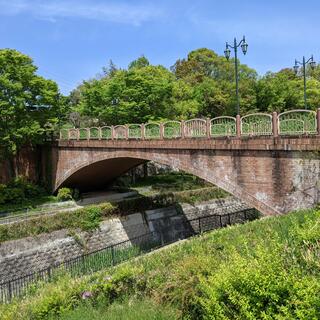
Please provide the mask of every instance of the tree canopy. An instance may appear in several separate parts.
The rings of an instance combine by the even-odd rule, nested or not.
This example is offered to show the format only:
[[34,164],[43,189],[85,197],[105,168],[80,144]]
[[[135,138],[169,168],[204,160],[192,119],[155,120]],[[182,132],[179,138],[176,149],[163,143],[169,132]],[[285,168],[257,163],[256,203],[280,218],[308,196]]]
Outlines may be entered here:
[[2,49],[0,53],[0,143],[1,147],[0,152],[2,156],[11,157],[24,145],[42,142],[47,131],[51,129],[58,121],[58,116],[62,106],[57,85],[54,81],[44,79],[36,74],[37,69],[31,58],[15,50],[7,49]]
[[[194,117],[214,117],[224,115],[235,115],[236,109],[234,59],[228,61],[211,50],[204,48],[191,51],[186,58],[177,60],[169,70],[162,66],[152,66],[146,57],[142,56],[130,63],[127,69],[118,69],[111,60],[109,67],[105,67],[103,76],[98,78],[85,81],[70,94],[73,111],[78,112],[83,119],[95,118],[97,123],[102,124],[139,123],[164,119],[184,119]],[[246,65],[239,63],[239,86],[241,106],[241,114],[247,114],[253,112],[267,112],[303,108],[303,80],[300,74],[296,75],[291,69],[285,69],[259,77],[256,71]],[[313,71],[308,69],[308,107],[315,110],[320,104],[320,67]]]

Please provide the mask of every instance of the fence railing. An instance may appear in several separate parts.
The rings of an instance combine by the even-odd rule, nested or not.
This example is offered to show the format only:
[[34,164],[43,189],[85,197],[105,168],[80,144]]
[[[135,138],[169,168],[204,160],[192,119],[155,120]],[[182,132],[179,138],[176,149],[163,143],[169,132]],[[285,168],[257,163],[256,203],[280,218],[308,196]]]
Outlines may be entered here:
[[320,135],[320,107],[317,111],[305,110],[294,110],[288,111],[278,114],[275,111],[271,114],[261,113],[249,114],[242,117],[230,117],[226,116],[209,119],[192,119],[185,121],[168,121],[164,123],[157,123],[135,124],[86,128],[61,129],[60,134],[60,140],[124,140],[133,139],[138,140],[159,139],[204,138],[259,136],[273,136],[275,137],[289,135]]
[[131,258],[136,257],[142,254],[177,241],[183,239],[211,230],[225,227],[237,223],[242,223],[246,221],[255,219],[258,212],[254,209],[248,209],[222,215],[217,214],[198,217],[194,219],[186,219],[182,222],[185,228],[179,233],[168,235],[168,232],[152,232],[114,244],[92,252],[78,256],[60,263],[55,264],[44,269],[4,282],[0,283],[0,303],[9,303],[13,298],[20,297],[27,294],[29,290],[41,282],[49,282],[64,272],[68,272],[73,276],[78,276],[87,274],[98,271],[104,268],[116,265]]

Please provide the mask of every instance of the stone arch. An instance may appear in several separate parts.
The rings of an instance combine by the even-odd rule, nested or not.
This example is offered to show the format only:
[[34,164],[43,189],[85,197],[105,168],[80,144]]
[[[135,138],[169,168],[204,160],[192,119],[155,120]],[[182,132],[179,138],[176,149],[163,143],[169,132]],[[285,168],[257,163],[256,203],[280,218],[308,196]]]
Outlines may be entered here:
[[[57,171],[63,174],[57,176],[54,186],[55,191],[71,177],[82,169],[87,168],[98,163],[108,162],[108,160],[123,159],[135,160],[141,163],[150,160],[176,168],[199,177],[211,183],[237,197],[250,206],[254,207],[263,213],[268,215],[281,213],[277,208],[270,205],[263,198],[259,199],[250,193],[242,186],[233,179],[234,171],[230,170],[221,174],[223,159],[217,160],[215,166],[210,166],[210,162],[215,155],[215,151],[212,151],[212,154],[204,153],[198,150],[158,150],[154,153],[153,150],[141,150],[129,149],[125,150],[113,149],[100,150],[97,154],[89,152],[85,160],[82,160],[84,151],[75,149],[71,151],[72,155],[72,161],[68,164],[63,160],[59,161]],[[71,159],[68,157],[62,157],[62,159]]]

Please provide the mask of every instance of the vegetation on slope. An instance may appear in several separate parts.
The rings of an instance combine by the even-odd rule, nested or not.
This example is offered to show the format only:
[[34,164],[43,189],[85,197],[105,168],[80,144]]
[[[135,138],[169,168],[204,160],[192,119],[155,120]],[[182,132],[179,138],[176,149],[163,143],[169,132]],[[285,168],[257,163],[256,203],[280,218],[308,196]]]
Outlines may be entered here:
[[[77,279],[70,278],[67,274],[50,283],[34,289],[25,299],[15,301],[10,304],[0,306],[0,311],[3,320],[18,319],[45,319],[49,317],[56,319],[90,319],[94,312],[103,313],[103,308],[108,312],[109,308],[116,308],[125,298],[121,319],[129,319],[130,305],[135,303],[137,299],[143,303],[150,300],[157,310],[176,310],[170,319],[320,319],[320,265],[319,261],[320,249],[320,210],[310,210],[260,220],[211,232],[147,256],[101,272]],[[84,291],[87,297],[84,304]],[[79,310],[85,310],[81,315]]]
[[226,197],[228,194],[222,190],[215,187],[172,193],[165,193],[153,196],[142,196],[130,199],[124,200],[118,203],[113,204],[109,203],[104,203],[96,205],[92,205],[73,211],[65,211],[50,215],[43,214],[34,218],[13,223],[0,225],[0,243],[5,241],[23,238],[66,228],[72,229],[79,228],[88,231],[93,230],[98,228],[100,223],[103,219],[108,219],[112,217],[121,216],[152,209],[175,205],[182,202],[194,202]]

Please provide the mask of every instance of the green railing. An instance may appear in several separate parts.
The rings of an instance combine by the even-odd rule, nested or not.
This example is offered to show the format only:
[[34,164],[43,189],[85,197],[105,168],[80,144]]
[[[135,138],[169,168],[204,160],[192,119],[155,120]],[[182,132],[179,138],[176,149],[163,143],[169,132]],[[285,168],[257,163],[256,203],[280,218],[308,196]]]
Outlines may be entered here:
[[211,136],[216,137],[231,136],[235,136],[236,134],[236,118],[232,117],[225,116],[221,117],[217,117],[211,120],[210,123],[210,132]]
[[85,128],[80,128],[79,131],[79,139],[82,140],[87,140],[89,137],[89,129]]
[[103,126],[105,127],[101,127],[101,139],[112,139],[112,128],[108,126]]
[[97,127],[93,127],[89,129],[90,137],[90,139],[100,139],[100,129]]
[[241,120],[241,135],[247,136],[250,135],[254,136],[259,135],[272,135],[272,116],[269,114],[260,113],[256,113],[254,114],[250,114],[242,117]]
[[142,137],[142,126],[139,124],[132,124],[128,125],[128,138],[133,139],[141,139]]
[[317,123],[316,112],[308,110],[293,110],[291,111],[284,112],[278,115],[279,134],[284,135],[290,135],[311,134],[317,134]]
[[160,134],[160,124],[158,123],[148,123],[146,124],[145,125],[145,138],[148,139],[160,139],[161,135]]
[[164,138],[180,138],[181,136],[181,123],[178,121],[168,121],[163,124],[163,134]]

